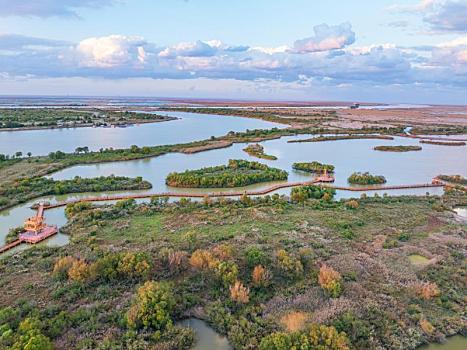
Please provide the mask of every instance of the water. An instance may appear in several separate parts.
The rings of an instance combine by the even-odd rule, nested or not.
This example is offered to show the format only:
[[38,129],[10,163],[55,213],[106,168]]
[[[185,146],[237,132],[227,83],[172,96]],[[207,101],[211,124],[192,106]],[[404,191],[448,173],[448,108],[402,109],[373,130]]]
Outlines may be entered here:
[[458,215],[466,219],[467,219],[467,207],[458,207],[460,208],[455,208],[454,210],[457,214]]
[[430,260],[421,255],[415,254],[411,254],[413,255],[409,255],[408,257],[411,263],[416,266],[421,266],[426,265],[429,261]]
[[33,155],[44,155],[59,150],[66,152],[73,152],[77,147],[88,146],[91,151],[109,147],[118,148],[128,148],[132,145],[143,146],[152,146],[185,143],[207,139],[213,136],[224,136],[230,131],[240,132],[249,129],[269,129],[274,127],[283,128],[285,125],[250,118],[246,118],[177,112],[164,112],[160,114],[180,118],[177,120],[137,125],[125,128],[80,128],[58,129],[14,131],[0,131],[0,153],[11,155],[20,150],[24,154],[31,151]]
[[[112,174],[132,177],[141,176],[153,184],[153,188],[142,193],[180,192],[204,193],[222,191],[231,191],[236,189],[179,189],[166,186],[165,179],[169,172],[226,164],[229,159],[242,159],[259,161],[273,167],[281,168],[289,172],[289,182],[307,181],[312,178],[311,174],[293,170],[291,165],[295,162],[319,161],[336,165],[336,185],[346,186],[348,176],[355,171],[366,171],[387,177],[387,185],[429,183],[433,177],[441,173],[467,175],[467,162],[461,161],[467,158],[467,147],[446,147],[423,144],[423,151],[400,153],[374,151],[373,147],[379,145],[418,145],[418,140],[398,137],[393,140],[349,140],[309,143],[287,143],[288,140],[308,138],[308,134],[261,142],[267,154],[275,155],[279,160],[273,161],[254,158],[242,151],[246,144],[235,144],[231,147],[188,155],[180,153],[173,153],[149,159],[78,166],[71,167],[50,175],[56,179],[70,179],[76,176],[87,177],[107,176]],[[210,116],[176,112],[172,115],[182,116],[181,125],[192,125],[197,127],[193,130],[175,129],[171,126],[181,121],[153,124],[126,129],[75,129],[70,132],[91,131],[107,132],[106,130],[123,132],[123,138],[108,139],[104,142],[131,143],[148,144],[148,130],[158,130],[155,134],[164,140],[153,140],[152,144],[181,142],[179,138],[201,139],[215,130],[221,134],[226,134],[235,122],[236,127],[246,128],[249,122],[260,123],[250,127],[269,127],[276,124],[236,117]],[[0,245],[10,228],[22,225],[25,219],[34,213],[28,208],[40,199],[36,199],[30,202],[0,213]],[[423,188],[388,191],[392,195],[407,195],[442,194],[442,188]],[[66,223],[62,207],[46,212],[47,223],[61,226]],[[53,196],[42,199],[51,202],[96,195],[95,193],[74,195]],[[336,198],[360,197],[361,192],[338,191]],[[272,183],[250,185],[243,189],[254,190],[266,188]],[[46,136],[48,131],[41,131],[41,145],[50,146]],[[58,236],[54,236],[47,244],[59,244],[65,242]],[[74,138],[61,141],[72,148],[76,147]],[[172,133],[161,135],[159,128],[164,125]],[[291,189],[283,189],[275,192],[281,194],[289,194]],[[368,191],[367,195],[382,194],[386,191]],[[18,137],[29,132],[15,132]],[[4,134],[0,132],[0,143],[2,143]],[[59,133],[69,130],[52,130]],[[127,130],[131,131],[131,135],[125,134]],[[116,192],[115,194],[136,192]],[[102,196],[113,193],[101,193]]]
[[192,349],[193,350],[229,350],[233,349],[230,345],[226,337],[222,336],[218,334],[210,327],[203,321],[193,318],[192,318],[179,322],[177,325],[184,327],[190,327],[195,331],[197,339],[196,343]]
[[416,349],[421,350],[465,350],[467,347],[467,337],[464,337],[460,335],[456,335],[456,336],[449,337],[445,343],[439,344],[431,344],[422,346]]

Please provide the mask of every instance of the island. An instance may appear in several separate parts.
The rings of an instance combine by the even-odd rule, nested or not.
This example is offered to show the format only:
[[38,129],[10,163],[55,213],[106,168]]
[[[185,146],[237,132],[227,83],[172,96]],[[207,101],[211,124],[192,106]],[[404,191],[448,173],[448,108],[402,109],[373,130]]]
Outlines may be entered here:
[[241,187],[257,183],[263,182],[287,180],[288,176],[287,172],[283,170],[267,166],[258,162],[251,162],[243,160],[229,160],[228,164],[213,167],[209,167],[196,170],[188,170],[179,173],[175,172],[170,173],[166,179],[166,184],[173,187],[194,188],[224,188]]

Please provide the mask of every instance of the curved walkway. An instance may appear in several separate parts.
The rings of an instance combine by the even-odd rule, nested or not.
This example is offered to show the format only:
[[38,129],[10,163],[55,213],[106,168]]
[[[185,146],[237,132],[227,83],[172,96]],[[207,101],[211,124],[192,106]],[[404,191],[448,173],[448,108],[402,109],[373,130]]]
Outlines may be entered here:
[[225,197],[238,197],[243,195],[256,196],[265,195],[280,189],[311,185],[318,185],[339,190],[353,191],[356,192],[382,190],[412,189],[419,188],[423,188],[444,187],[444,183],[434,183],[407,185],[399,185],[356,187],[334,186],[326,183],[333,182],[327,179],[316,179],[316,180],[304,182],[294,182],[274,185],[258,191],[245,191],[223,192],[202,193],[176,192],[170,192],[146,194],[136,194],[94,197],[90,197],[54,203],[55,204],[44,204],[44,210],[65,206],[69,204],[81,202],[93,202],[112,201],[130,199],[144,199],[156,197],[183,198],[201,198],[208,197],[212,198]]

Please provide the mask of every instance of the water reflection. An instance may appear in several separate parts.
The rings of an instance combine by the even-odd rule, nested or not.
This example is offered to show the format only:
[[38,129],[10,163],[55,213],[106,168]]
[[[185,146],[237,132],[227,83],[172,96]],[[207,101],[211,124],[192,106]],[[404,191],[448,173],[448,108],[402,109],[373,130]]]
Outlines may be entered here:
[[222,336],[218,334],[210,327],[203,321],[193,318],[179,322],[178,325],[183,327],[187,327],[191,328],[195,331],[196,335],[196,343],[192,349],[195,350],[228,350],[232,349],[226,337]]
[[44,130],[14,131],[8,132],[4,131],[0,132],[0,149],[3,154],[13,154],[18,151],[25,153],[31,152],[35,155],[45,155],[53,151],[73,152],[79,146],[88,146],[91,151],[109,147],[118,148],[127,148],[132,145],[145,146],[151,146],[182,143],[207,139],[212,136],[221,136],[226,134],[230,131],[244,131],[248,129],[269,129],[275,127],[284,128],[284,125],[248,118],[177,112],[163,112],[162,114],[181,118],[173,121],[157,123],[143,124],[125,128],[79,128]]

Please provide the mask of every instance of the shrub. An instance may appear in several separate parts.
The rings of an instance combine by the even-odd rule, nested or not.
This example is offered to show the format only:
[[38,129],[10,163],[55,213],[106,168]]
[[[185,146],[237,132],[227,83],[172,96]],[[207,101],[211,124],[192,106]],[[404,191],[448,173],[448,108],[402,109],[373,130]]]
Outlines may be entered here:
[[271,279],[271,275],[269,271],[261,265],[256,265],[258,266],[255,266],[252,272],[252,281],[254,286],[257,287],[267,287],[269,284]]
[[172,323],[171,315],[176,304],[174,296],[172,295],[170,286],[165,283],[151,281],[147,281],[144,285],[139,288],[133,304],[127,312],[127,322],[129,327],[133,329],[150,329],[158,331],[162,331],[173,324]]
[[77,260],[74,260],[71,266],[68,271],[68,275],[69,279],[73,281],[82,283],[86,281],[89,276],[89,267],[87,263],[83,260],[79,259],[75,259]]
[[233,250],[231,246],[227,244],[220,244],[213,249],[213,252],[216,257],[221,260],[228,260],[232,258]]
[[167,258],[169,269],[173,271],[179,271],[184,270],[187,264],[187,253],[184,251],[170,251]]
[[303,273],[303,266],[301,262],[297,259],[291,256],[284,250],[280,250],[276,252],[277,263],[278,261],[278,266],[287,276],[294,277],[300,277]]
[[369,185],[374,184],[382,184],[386,183],[386,180],[384,176],[378,175],[371,175],[370,173],[366,172],[365,173],[355,172],[349,176],[348,181],[351,184]]
[[189,262],[192,267],[198,270],[205,270],[214,266],[216,266],[218,261],[213,257],[212,253],[206,250],[199,249],[194,252],[190,258]]
[[237,281],[238,273],[238,268],[236,264],[232,262],[226,262],[224,261],[219,263],[216,267],[216,274],[219,279],[224,287],[227,288],[231,285],[235,283]]
[[120,274],[130,278],[140,277],[148,277],[151,267],[150,259],[146,254],[142,253],[136,253],[128,252],[119,259],[117,270]]
[[321,349],[326,350],[349,350],[348,340],[345,333],[339,333],[334,327],[330,326],[319,325],[313,324],[307,334],[310,341],[311,348]]
[[438,287],[436,283],[428,282],[419,282],[414,284],[414,288],[416,293],[421,297],[426,300],[429,300],[440,295],[440,292]]
[[435,329],[435,327],[425,318],[421,318],[419,322],[420,326],[424,332],[428,335],[432,335],[434,333]]
[[308,331],[304,332],[285,333],[281,332],[273,333],[262,339],[259,348],[261,350],[288,350],[292,349],[313,350],[349,350],[348,340],[345,333],[340,333],[333,327],[313,324]]
[[247,304],[249,301],[249,289],[243,285],[240,281],[236,281],[230,288],[230,296],[232,300],[240,304]]
[[331,297],[336,298],[340,296],[342,292],[342,286],[341,282],[342,278],[340,274],[331,267],[323,264],[319,270],[318,281],[319,285],[330,294]]
[[315,173],[320,172],[324,172],[325,170],[329,172],[334,172],[335,167],[334,166],[329,164],[324,164],[316,161],[312,161],[314,162],[293,163],[292,168],[296,170],[298,170]]
[[55,262],[52,274],[54,278],[58,279],[59,280],[66,280],[68,276],[68,272],[69,270],[72,266],[76,259],[70,256],[67,256],[60,258]]
[[251,246],[246,249],[244,253],[245,255],[247,264],[250,268],[257,265],[265,265],[267,262],[267,257],[263,250],[261,250],[255,246]]
[[335,190],[318,186],[312,185],[307,186],[303,186],[297,187],[292,188],[291,193],[291,197],[292,201],[297,202],[303,202],[308,199],[322,199],[326,201],[330,201],[335,194]]
[[11,349],[38,350],[53,350],[53,345],[49,338],[42,334],[40,328],[39,321],[35,319],[31,318],[25,318],[20,324],[18,329],[20,336]]
[[357,209],[359,208],[359,204],[358,201],[354,200],[350,200],[346,202],[345,201],[345,205],[347,209]]

